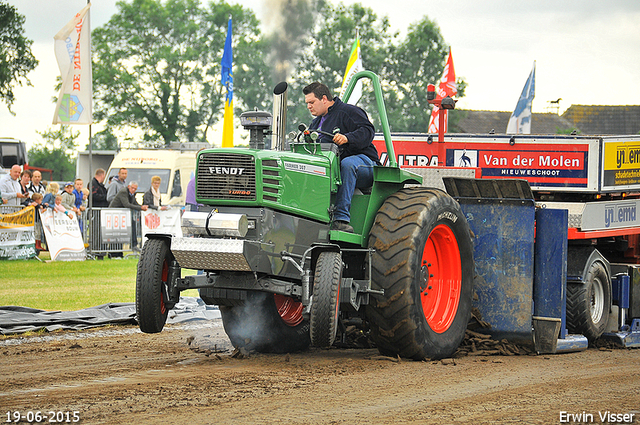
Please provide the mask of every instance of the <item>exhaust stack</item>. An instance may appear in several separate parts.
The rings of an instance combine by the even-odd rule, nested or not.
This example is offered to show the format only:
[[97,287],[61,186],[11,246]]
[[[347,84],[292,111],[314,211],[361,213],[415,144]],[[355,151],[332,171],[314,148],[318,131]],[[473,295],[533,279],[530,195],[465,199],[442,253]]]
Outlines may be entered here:
[[285,82],[280,82],[275,86],[274,91],[273,114],[272,146],[273,149],[283,151],[281,150],[286,150],[286,137],[285,139],[286,123],[287,95],[288,84]]

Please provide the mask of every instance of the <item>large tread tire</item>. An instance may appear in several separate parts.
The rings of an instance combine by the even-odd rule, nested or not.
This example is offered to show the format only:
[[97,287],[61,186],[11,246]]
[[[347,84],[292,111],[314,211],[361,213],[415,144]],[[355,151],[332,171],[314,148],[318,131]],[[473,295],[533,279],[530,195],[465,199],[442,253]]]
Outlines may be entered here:
[[311,343],[317,347],[329,347],[333,344],[337,332],[339,311],[340,284],[342,277],[342,258],[340,253],[327,251],[319,254],[314,274],[313,293],[313,301],[310,313],[310,321]]
[[166,322],[168,312],[174,305],[167,300],[169,273],[169,268],[173,260],[173,256],[166,241],[159,239],[150,239],[145,242],[137,267],[136,288],[136,315],[141,331],[147,333],[156,333],[161,332]]
[[603,334],[607,327],[611,302],[611,285],[604,265],[600,261],[595,261],[590,265],[584,283],[567,283],[566,315],[568,332],[574,334],[583,334],[591,343]]
[[378,211],[369,239],[369,247],[375,250],[372,257],[372,288],[384,290],[384,296],[375,295],[371,305],[367,306],[367,316],[371,325],[372,337],[381,354],[399,356],[416,360],[445,358],[453,355],[464,337],[471,313],[474,271],[473,248],[468,224],[457,202],[440,189],[416,188],[404,188],[389,197]]
[[287,303],[279,302],[280,308],[276,304],[276,296],[270,293],[256,292],[247,292],[247,298],[238,306],[219,306],[225,331],[234,347],[262,353],[287,353],[301,351],[307,349],[310,343],[309,321],[302,319],[301,313],[286,312],[282,310]]

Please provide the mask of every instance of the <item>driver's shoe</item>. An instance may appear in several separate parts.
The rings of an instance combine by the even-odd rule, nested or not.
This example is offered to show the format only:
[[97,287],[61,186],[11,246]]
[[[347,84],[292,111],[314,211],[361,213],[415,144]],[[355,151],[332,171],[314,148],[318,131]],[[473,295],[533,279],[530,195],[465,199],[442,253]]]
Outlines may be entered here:
[[334,220],[331,226],[331,230],[341,231],[350,233],[354,233],[354,229],[353,228],[349,223],[349,222],[338,220]]

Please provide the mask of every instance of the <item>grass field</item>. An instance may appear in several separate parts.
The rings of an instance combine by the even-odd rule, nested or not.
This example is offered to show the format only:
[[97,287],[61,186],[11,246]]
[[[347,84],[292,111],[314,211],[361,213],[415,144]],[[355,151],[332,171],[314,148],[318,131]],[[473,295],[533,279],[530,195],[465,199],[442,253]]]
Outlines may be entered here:
[[[135,301],[135,291],[136,271],[138,262],[138,258],[122,259],[108,259],[102,260],[90,260],[78,262],[39,262],[35,260],[11,261],[0,261],[0,306],[13,305],[48,310],[76,310],[108,303]],[[181,296],[198,296],[196,289],[181,292]],[[183,274],[192,274],[190,270],[184,270]]]

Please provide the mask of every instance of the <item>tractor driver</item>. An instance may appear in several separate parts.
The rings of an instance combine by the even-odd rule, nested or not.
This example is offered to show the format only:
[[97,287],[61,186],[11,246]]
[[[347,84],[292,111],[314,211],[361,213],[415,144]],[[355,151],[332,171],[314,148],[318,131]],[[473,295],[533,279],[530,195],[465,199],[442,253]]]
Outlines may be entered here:
[[321,130],[328,133],[334,134],[333,138],[320,134],[320,141],[326,143],[334,143],[340,147],[341,179],[342,183],[337,192],[336,207],[333,217],[332,230],[344,231],[353,233],[353,228],[350,224],[350,211],[351,201],[355,188],[366,188],[373,185],[373,165],[380,165],[378,152],[372,142],[374,137],[375,131],[373,126],[364,110],[356,106],[344,103],[337,97],[332,97],[330,90],[326,85],[314,81],[303,89],[307,106],[314,119],[310,125],[309,130]]

